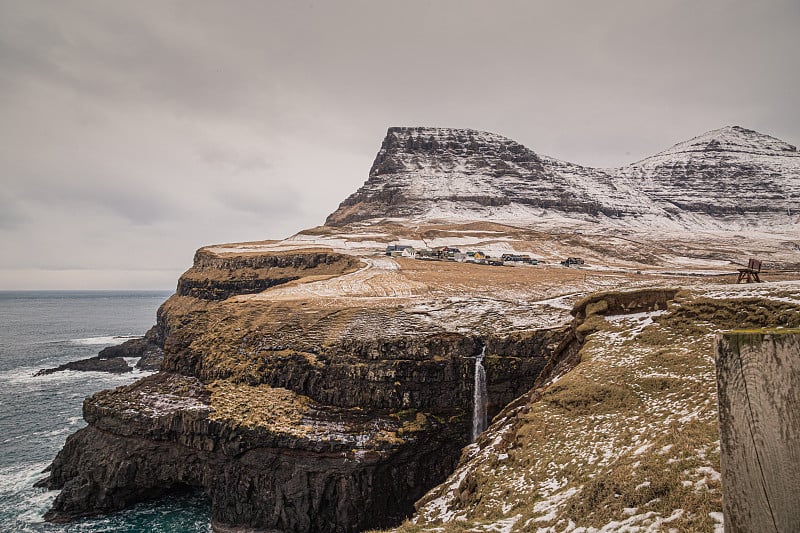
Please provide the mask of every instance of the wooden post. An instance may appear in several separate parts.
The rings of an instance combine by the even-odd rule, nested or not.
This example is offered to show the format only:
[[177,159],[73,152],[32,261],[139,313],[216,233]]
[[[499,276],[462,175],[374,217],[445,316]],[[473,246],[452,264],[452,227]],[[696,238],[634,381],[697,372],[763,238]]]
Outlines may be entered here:
[[725,531],[729,533],[748,532],[756,533],[769,532],[789,533],[800,531],[800,330],[771,329],[734,331],[717,336],[716,351],[724,519]]

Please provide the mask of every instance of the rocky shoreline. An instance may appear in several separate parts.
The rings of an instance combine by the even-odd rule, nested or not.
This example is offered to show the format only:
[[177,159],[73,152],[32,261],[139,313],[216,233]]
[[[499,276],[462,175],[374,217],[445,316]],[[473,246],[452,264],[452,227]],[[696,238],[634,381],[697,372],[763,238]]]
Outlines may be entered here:
[[[65,370],[80,371],[89,371],[115,373],[124,373],[131,372],[134,368],[146,371],[156,371],[160,369],[163,358],[163,341],[160,337],[157,327],[153,327],[142,337],[128,340],[121,344],[104,348],[95,356],[62,364],[57,367],[41,369],[34,374],[34,376],[42,376]],[[130,358],[139,358],[134,367],[130,366],[126,360]]]

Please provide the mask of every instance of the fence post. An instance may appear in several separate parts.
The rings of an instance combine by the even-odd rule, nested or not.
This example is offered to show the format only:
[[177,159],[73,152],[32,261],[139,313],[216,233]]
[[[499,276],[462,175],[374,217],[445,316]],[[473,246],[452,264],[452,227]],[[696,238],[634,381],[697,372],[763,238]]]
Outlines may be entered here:
[[800,531],[800,330],[796,329],[734,330],[717,336],[715,349],[719,411],[723,503],[725,531],[729,533],[750,532],[754,533],[771,532],[788,533]]

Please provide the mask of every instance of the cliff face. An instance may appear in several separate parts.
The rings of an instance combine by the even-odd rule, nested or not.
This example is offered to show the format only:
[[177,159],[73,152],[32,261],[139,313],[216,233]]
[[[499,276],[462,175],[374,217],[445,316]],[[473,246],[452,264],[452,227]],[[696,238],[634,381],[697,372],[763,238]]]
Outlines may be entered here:
[[[98,394],[84,402],[84,415],[90,426],[72,435],[52,466],[49,486],[63,489],[46,519],[58,521],[88,514],[118,510],[144,499],[185,487],[202,488],[210,497],[214,522],[219,525],[282,531],[357,531],[369,527],[392,524],[408,514],[422,487],[431,487],[449,472],[462,444],[460,427],[413,415],[395,418],[344,411],[333,412],[319,405],[309,404],[301,422],[314,427],[286,429],[278,411],[288,406],[285,390],[268,408],[269,424],[236,423],[214,415],[225,409],[216,404],[226,401],[257,402],[253,397],[234,398],[234,390],[212,391],[196,378],[160,373],[129,387]],[[364,429],[375,426],[381,429],[370,436]],[[268,396],[269,389],[257,391]]]
[[195,255],[193,267],[179,278],[176,294],[180,296],[189,296],[206,300],[223,300],[233,295],[258,293],[270,287],[310,276],[325,276],[338,275],[354,271],[359,265],[359,261],[353,257],[324,250],[311,251],[300,253],[281,254],[219,255],[200,248]]
[[[394,306],[367,309],[334,303],[313,306],[229,294],[235,288],[248,293],[251,279],[270,283],[278,278],[327,279],[332,271],[345,272],[359,264],[353,257],[310,251],[292,251],[279,256],[220,257],[208,252],[197,253],[195,266],[181,278],[178,292],[161,307],[152,337],[163,341],[164,358],[160,372],[132,385],[98,393],[84,402],[84,417],[90,425],[69,438],[41,485],[62,490],[46,518],[54,522],[122,509],[138,501],[185,488],[199,488],[209,495],[216,528],[253,528],[266,531],[347,532],[395,524],[413,512],[413,503],[448,475],[468,441],[471,422],[475,358],[485,344],[490,416],[531,387],[544,368],[552,368],[563,352],[564,327],[500,335],[446,331]],[[418,325],[401,335],[380,325],[389,322]],[[241,275],[250,268],[256,275]]]
[[529,532],[534,531],[708,531],[723,530],[720,448],[713,340],[719,330],[769,326],[771,331],[787,332],[800,322],[800,295],[796,288],[765,285],[744,291],[729,285],[708,286],[692,291],[646,291],[606,292],[585,298],[575,306],[576,332],[586,336],[573,369],[531,390],[503,410],[477,442],[467,447],[455,472],[418,502],[414,520],[394,529],[394,533],[412,533],[437,530]]

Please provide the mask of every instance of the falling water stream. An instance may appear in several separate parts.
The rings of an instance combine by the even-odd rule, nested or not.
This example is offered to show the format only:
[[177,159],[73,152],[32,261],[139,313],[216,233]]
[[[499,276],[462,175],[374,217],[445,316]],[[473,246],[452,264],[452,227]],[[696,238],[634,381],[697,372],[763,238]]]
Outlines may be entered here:
[[472,441],[474,442],[477,438],[487,427],[487,399],[486,376],[483,364],[486,348],[485,343],[481,352],[476,359],[475,365],[474,380],[473,414],[472,429]]

